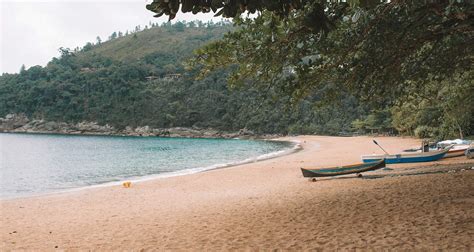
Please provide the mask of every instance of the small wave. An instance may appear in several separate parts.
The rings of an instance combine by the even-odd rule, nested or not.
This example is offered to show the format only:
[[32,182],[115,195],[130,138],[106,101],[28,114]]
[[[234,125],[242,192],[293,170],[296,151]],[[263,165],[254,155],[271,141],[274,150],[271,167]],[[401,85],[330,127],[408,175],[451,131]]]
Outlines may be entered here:
[[180,176],[193,174],[201,172],[209,171],[219,169],[241,165],[255,162],[262,161],[274,158],[287,155],[293,153],[302,149],[301,142],[296,140],[288,141],[282,141],[278,139],[265,140],[268,141],[272,141],[287,142],[292,144],[292,147],[277,151],[246,159],[239,161],[232,162],[220,164],[216,164],[204,167],[199,167],[170,172],[152,175],[141,177],[133,177],[122,181],[140,182],[158,179]]
[[160,151],[169,151],[177,148],[173,148],[168,146],[156,146],[154,147],[149,147],[143,148],[143,150],[148,151],[153,151],[151,152]]

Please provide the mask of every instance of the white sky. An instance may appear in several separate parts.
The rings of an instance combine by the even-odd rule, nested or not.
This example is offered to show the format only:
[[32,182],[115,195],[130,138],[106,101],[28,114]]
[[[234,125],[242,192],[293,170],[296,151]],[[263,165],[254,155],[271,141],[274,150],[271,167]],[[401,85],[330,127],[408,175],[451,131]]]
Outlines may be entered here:
[[[167,17],[154,18],[153,13],[144,8],[148,1],[142,0],[72,0],[26,1],[0,0],[0,73],[17,73],[23,63],[27,68],[37,65],[45,66],[51,58],[59,56],[59,47],[69,48],[82,47],[88,42],[95,42],[98,35],[104,42],[114,32],[132,30],[139,24],[142,28],[150,22],[161,23],[168,21]],[[195,15],[179,13],[175,20],[199,20],[206,22],[212,19],[216,22],[222,18],[213,18],[213,13]]]

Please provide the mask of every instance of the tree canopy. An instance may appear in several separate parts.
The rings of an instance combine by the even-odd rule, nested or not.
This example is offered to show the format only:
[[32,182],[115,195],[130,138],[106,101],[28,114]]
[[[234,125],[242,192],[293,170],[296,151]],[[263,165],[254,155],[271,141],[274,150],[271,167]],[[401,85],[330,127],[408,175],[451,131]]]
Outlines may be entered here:
[[[412,122],[407,132],[413,132],[418,126],[450,128],[457,128],[461,131],[472,132],[474,127],[472,112],[453,109],[458,106],[472,106],[473,94],[469,91],[473,89],[472,66],[474,59],[474,5],[467,1],[392,1],[388,3],[377,1],[359,2],[305,1],[303,5],[284,14],[265,7],[257,17],[247,17],[235,16],[234,22],[238,29],[225,35],[223,39],[207,45],[196,51],[196,57],[190,62],[190,66],[200,68],[203,75],[223,67],[234,66],[228,80],[232,86],[257,86],[263,93],[273,90],[282,97],[289,94],[294,102],[316,91],[329,103],[339,99],[347,93],[352,94],[375,110],[385,110],[398,111],[402,108],[411,110],[404,113],[417,114],[424,110],[423,106],[431,107],[431,113],[440,115],[430,120]],[[405,105],[411,102],[415,107]],[[464,123],[456,123],[453,118]],[[447,105],[454,102],[458,105]]]
[[171,20],[175,17],[179,10],[184,13],[189,12],[196,14],[200,12],[205,13],[212,11],[218,16],[231,17],[235,17],[246,11],[253,13],[266,9],[282,15],[287,15],[292,9],[301,9],[305,1],[301,0],[274,1],[260,0],[246,1],[248,0],[235,0],[231,1],[215,0],[210,1],[188,0],[155,0],[146,6],[147,9],[156,13],[155,17],[159,17],[166,14]]
[[[243,86],[255,88],[265,95],[271,93],[275,98],[290,97],[290,102],[296,103],[301,99],[315,93],[329,104],[349,94],[366,103],[375,111],[392,111],[394,122],[402,132],[413,133],[418,126],[427,129],[458,128],[460,132],[474,130],[472,112],[459,109],[465,103],[472,106],[472,93],[473,85],[472,70],[474,43],[474,5],[469,1],[428,0],[424,1],[401,0],[397,1],[326,1],[322,0],[270,1],[190,1],[156,0],[146,7],[160,16],[165,15],[174,18],[179,9],[183,12],[212,12],[225,17],[233,17],[237,29],[225,35],[223,39],[212,43],[196,51],[196,57],[190,61],[190,66],[199,68],[202,76],[222,68],[233,67],[228,79],[230,86]],[[403,123],[402,114],[418,115],[425,118]],[[255,16],[245,17],[243,12],[259,13]],[[421,116],[420,112],[438,116]],[[431,135],[441,134],[436,132]]]

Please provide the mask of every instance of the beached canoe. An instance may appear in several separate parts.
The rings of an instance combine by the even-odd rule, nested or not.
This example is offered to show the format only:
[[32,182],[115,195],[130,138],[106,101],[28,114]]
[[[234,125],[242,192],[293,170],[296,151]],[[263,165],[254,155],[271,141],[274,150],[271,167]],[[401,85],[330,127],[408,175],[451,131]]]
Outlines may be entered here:
[[301,168],[304,177],[323,177],[343,175],[349,174],[360,173],[364,172],[371,171],[385,167],[385,160],[377,160],[377,161],[369,163],[358,164],[345,166],[333,167],[329,168],[315,169],[307,169]]
[[361,158],[364,163],[368,163],[373,162],[379,160],[385,160],[385,164],[402,163],[425,162],[434,161],[438,160],[444,157],[450,149],[452,147],[448,147],[448,148],[440,150],[430,152],[414,153],[408,153],[389,155],[385,154],[381,155],[363,155]]

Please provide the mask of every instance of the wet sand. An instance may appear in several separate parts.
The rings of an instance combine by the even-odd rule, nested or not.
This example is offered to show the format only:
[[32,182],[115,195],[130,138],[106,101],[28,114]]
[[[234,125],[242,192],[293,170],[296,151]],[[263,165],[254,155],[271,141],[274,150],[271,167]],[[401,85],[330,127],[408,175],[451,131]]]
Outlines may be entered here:
[[[358,178],[353,175],[322,179],[312,182],[302,177],[299,167],[320,167],[360,162],[360,154],[381,153],[370,137],[340,137],[300,136],[285,139],[301,141],[303,150],[293,154],[260,162],[178,177],[159,179],[132,184],[131,188],[116,186],[90,189],[53,195],[0,201],[0,250],[90,250],[274,250],[361,249],[430,250],[439,249],[472,251],[474,247],[474,172],[474,161],[461,157],[421,164],[389,165],[390,169],[365,173],[364,177]],[[389,152],[394,153],[409,147],[418,145],[419,141],[411,138],[381,137],[376,139]]]

